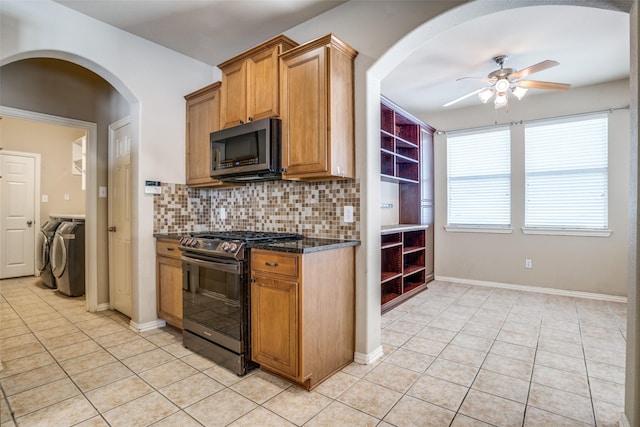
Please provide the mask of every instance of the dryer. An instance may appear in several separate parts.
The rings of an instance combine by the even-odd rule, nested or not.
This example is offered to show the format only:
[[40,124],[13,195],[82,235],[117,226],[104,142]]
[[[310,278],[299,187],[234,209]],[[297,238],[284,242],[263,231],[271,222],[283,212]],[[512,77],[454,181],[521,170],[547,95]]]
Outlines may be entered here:
[[50,252],[52,243],[56,230],[62,221],[52,217],[50,220],[45,222],[41,228],[37,236],[37,241],[36,258],[35,262],[37,270],[40,272],[40,279],[44,285],[55,290],[56,286],[55,278],[52,274],[50,262]]
[[59,292],[68,296],[82,296],[85,292],[85,229],[84,222],[70,221],[72,222],[62,222],[56,231],[53,241],[51,251],[51,267]]

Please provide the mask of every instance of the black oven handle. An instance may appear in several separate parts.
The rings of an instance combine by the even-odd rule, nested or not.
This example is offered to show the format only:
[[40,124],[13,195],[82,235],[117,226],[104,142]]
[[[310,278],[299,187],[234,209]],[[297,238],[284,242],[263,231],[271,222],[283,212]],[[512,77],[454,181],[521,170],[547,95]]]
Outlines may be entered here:
[[205,268],[218,270],[235,274],[240,274],[240,265],[237,263],[222,263],[197,259],[190,257],[182,256],[182,261],[189,264],[200,266]]

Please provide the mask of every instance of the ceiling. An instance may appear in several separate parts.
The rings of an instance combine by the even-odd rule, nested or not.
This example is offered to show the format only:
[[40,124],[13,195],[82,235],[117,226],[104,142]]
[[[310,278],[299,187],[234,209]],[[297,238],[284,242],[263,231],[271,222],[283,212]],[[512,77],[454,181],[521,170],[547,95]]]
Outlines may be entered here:
[[[420,49],[399,65],[382,82],[381,92],[412,113],[419,115],[434,111],[444,111],[442,105],[488,84],[477,80],[455,80],[465,76],[483,77],[500,67],[491,59],[500,55],[508,55],[507,67],[519,70],[548,59],[558,61],[560,65],[529,76],[525,79],[567,83],[575,87],[596,84],[628,77],[630,68],[629,17],[627,13],[585,7],[567,6],[538,6],[507,10],[467,21],[429,40]],[[481,104],[476,95],[447,108],[451,109]],[[530,89],[525,98],[549,92],[541,89]]]
[[[381,89],[383,94],[407,110],[419,116],[437,111],[443,112],[443,104],[487,84],[477,80],[455,80],[466,76],[483,77],[499,67],[491,59],[498,55],[509,55],[505,67],[521,69],[547,59],[558,61],[560,65],[532,75],[528,79],[569,83],[574,87],[621,79],[629,76],[629,15],[621,12],[574,6],[538,6],[512,9],[466,21],[430,39],[383,80]],[[345,2],[341,0],[112,0],[107,1],[57,0],[57,2],[102,21],[211,65],[216,65],[235,55]],[[472,96],[448,109],[479,104],[478,97]],[[530,88],[527,97],[548,91]]]
[[245,50],[249,49],[345,2],[347,0],[53,0],[84,14],[208,64],[215,66]]

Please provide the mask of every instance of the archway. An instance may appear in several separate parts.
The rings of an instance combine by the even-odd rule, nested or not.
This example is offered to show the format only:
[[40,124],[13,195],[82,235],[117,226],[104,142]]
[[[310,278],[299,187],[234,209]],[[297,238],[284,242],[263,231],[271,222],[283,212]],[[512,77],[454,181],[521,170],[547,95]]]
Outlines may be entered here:
[[[2,107],[2,115],[53,124],[73,125],[86,129],[88,136],[88,166],[86,200],[86,301],[88,311],[103,310],[109,308],[108,291],[108,253],[106,240],[107,214],[107,200],[99,194],[99,186],[106,186],[108,125],[125,115],[135,116],[137,110],[124,95],[132,96],[129,90],[118,90],[116,86],[125,87],[118,78],[114,84],[104,79],[103,74],[115,81],[113,76],[98,65],[74,55],[56,51],[36,51],[5,59],[3,63],[6,80],[27,84],[34,88],[26,88],[19,95],[21,99],[17,102],[15,91],[6,91],[4,99],[11,105],[17,105],[23,109]],[[48,82],[57,87],[50,90]],[[48,113],[36,113],[31,110]]]
[[[366,72],[365,99],[360,106],[366,119],[365,141],[374,141],[378,139],[380,86],[382,80],[394,67],[422,45],[424,41],[464,21],[509,9],[542,5],[561,5],[589,7],[621,11],[632,14],[632,42],[631,63],[631,104],[636,116],[631,123],[631,147],[637,147],[638,66],[637,49],[637,3],[600,0],[585,4],[579,1],[561,0],[546,2],[535,0],[518,2],[470,2],[431,19],[405,36],[377,60]],[[376,214],[380,201],[379,164],[378,153],[371,144],[364,149],[366,159],[358,164],[363,167],[362,192],[362,215],[363,254],[358,257],[359,270],[373,273],[358,279],[359,299],[357,303],[357,328],[356,349],[362,361],[374,360],[382,354],[379,331],[381,326],[379,306],[380,296],[378,283],[374,273],[380,270],[379,236],[380,220]],[[638,287],[635,261],[637,257],[637,244],[633,230],[629,249],[630,269],[628,300],[629,325],[627,353],[626,398],[626,411],[629,421],[636,422],[640,412],[638,400],[638,358],[637,328],[638,322],[637,291]],[[631,169],[631,191],[635,194],[637,190],[637,152],[632,150]],[[631,206],[631,217],[634,222],[633,229],[637,228],[636,206]]]

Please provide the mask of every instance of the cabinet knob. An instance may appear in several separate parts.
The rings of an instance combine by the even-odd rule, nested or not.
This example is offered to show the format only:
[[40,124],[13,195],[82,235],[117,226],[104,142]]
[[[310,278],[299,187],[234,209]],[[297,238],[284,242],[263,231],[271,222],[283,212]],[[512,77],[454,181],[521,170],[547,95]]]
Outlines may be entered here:
[[287,168],[281,168],[281,172],[286,173],[287,172]]
[[251,122],[253,121],[253,117],[248,117],[248,121]]
[[239,120],[240,124],[244,124],[245,122],[243,120]]
[[271,267],[277,267],[278,265],[278,263],[275,263],[265,262],[265,265]]

